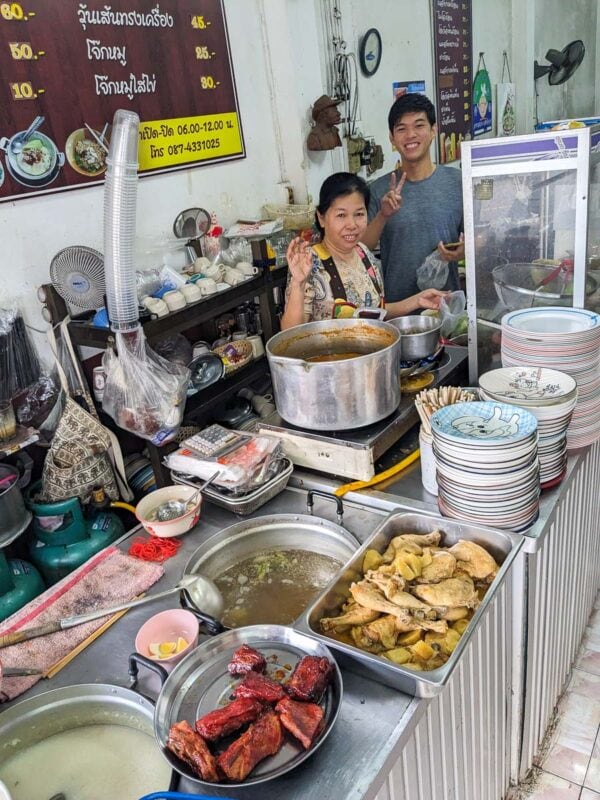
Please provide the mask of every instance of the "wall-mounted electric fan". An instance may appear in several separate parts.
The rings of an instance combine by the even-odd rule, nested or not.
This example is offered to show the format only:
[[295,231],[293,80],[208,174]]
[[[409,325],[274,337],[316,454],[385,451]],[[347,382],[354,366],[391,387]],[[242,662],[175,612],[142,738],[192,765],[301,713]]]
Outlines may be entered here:
[[544,57],[550,62],[548,65],[540,65],[537,60],[534,63],[534,78],[535,80],[547,74],[549,85],[558,85],[563,83],[569,79],[580,65],[585,55],[585,47],[583,41],[579,40],[575,40],[561,50],[549,49]]

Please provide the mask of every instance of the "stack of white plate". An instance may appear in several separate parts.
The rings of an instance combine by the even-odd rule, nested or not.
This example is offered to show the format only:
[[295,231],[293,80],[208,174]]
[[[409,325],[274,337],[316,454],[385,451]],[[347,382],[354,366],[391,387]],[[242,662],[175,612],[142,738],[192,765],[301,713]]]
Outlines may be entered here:
[[496,401],[513,404],[526,409],[538,420],[538,452],[540,464],[540,481],[542,489],[557,485],[563,478],[566,470],[567,456],[566,434],[577,400],[577,385],[575,379],[564,373],[546,368],[526,367],[508,367],[487,372],[479,377],[480,394],[481,400]]
[[538,517],[540,488],[537,449],[537,421],[526,409],[497,402],[467,402],[444,407],[433,414],[430,421],[436,462],[439,510],[445,516],[517,531],[527,529]]
[[502,366],[536,366],[555,369],[568,374],[576,380],[578,389],[577,403],[567,433],[567,449],[574,449],[592,444],[600,438],[600,316],[594,312],[576,308],[552,307],[513,311],[502,318]]

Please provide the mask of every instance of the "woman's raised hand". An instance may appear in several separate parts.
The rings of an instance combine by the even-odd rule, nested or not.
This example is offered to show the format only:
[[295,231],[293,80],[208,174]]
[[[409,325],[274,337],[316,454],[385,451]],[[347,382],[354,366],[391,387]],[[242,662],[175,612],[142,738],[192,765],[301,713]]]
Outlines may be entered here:
[[296,237],[290,243],[287,250],[286,255],[288,266],[293,282],[304,285],[308,279],[312,268],[312,252],[310,243],[304,240],[300,237]]

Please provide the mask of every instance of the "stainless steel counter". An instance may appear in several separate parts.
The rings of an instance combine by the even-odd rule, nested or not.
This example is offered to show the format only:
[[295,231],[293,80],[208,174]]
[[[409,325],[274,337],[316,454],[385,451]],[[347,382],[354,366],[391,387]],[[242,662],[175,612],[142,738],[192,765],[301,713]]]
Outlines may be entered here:
[[[331,798],[358,799],[366,797],[368,788],[384,781],[388,766],[395,761],[407,736],[409,720],[415,725],[415,715],[420,716],[423,705],[403,694],[344,671],[344,697],[339,717],[331,734],[315,756],[285,777],[256,788],[243,790],[202,791],[193,784],[181,783],[180,790],[217,796],[242,797],[251,800],[299,800]],[[58,687],[82,683],[111,683],[128,686],[128,656],[134,649],[134,637],[141,624],[151,615],[164,608],[173,607],[174,598],[166,598],[149,606],[131,610],[51,680],[42,680],[21,699]],[[182,538],[182,545],[176,557],[166,562],[164,578],[148,591],[156,592],[176,582],[187,559],[204,538],[237,521],[236,517],[225,510],[205,504],[199,525],[192,533]],[[344,525],[360,540],[364,540],[374,529],[382,517],[382,512],[369,510],[346,502]],[[306,513],[306,492],[289,488],[260,510],[256,516],[268,513]],[[335,520],[335,504],[315,497],[315,515]],[[158,689],[156,678],[140,674],[140,690],[154,697]],[[126,550],[129,537],[138,531],[134,530],[121,543]]]
[[[439,753],[447,746],[470,749],[486,748],[485,741],[498,741],[497,776],[487,778],[490,785],[471,800],[499,799],[507,787],[508,761],[501,758],[514,734],[508,727],[511,715],[502,711],[510,707],[510,646],[515,616],[508,611],[513,590],[507,586],[494,610],[486,620],[450,687],[433,702],[415,699],[344,670],[344,697],[338,720],[329,738],[312,758],[285,777],[253,789],[201,790],[193,784],[181,781],[181,791],[254,800],[367,800],[397,797],[406,800],[447,800],[451,780],[456,782],[457,798],[471,782],[471,772],[455,779],[439,769]],[[25,697],[56,687],[87,682],[128,685],[127,667],[128,655],[133,651],[135,632],[150,615],[173,605],[172,598],[129,612],[50,681],[40,681]],[[345,498],[345,525],[360,540],[366,539],[387,512],[400,507],[437,513],[436,499],[423,490],[420,479],[420,468],[418,463],[377,489],[352,493]],[[206,504],[198,527],[183,538],[179,554],[165,564],[165,576],[150,591],[158,591],[176,583],[188,558],[203,539],[238,520],[229,512]],[[525,536],[533,554],[554,522],[561,498],[573,492],[580,470],[585,468],[585,453],[570,456],[567,477],[561,486],[542,496],[540,519]],[[306,488],[334,489],[343,481],[315,473],[297,472],[292,478],[292,486],[255,514],[306,513]],[[414,433],[395,445],[380,466],[415,448]],[[335,504],[316,497],[314,514],[332,520],[335,516]],[[140,690],[153,697],[159,689],[155,677],[140,675]],[[526,597],[521,584],[514,583],[515,608],[522,607]],[[418,783],[424,775],[435,776],[437,785],[405,783],[409,774]],[[522,622],[516,633],[515,652],[519,657],[523,647]],[[455,738],[455,725],[468,718],[471,724],[460,723],[464,741]],[[480,698],[474,712],[470,697]],[[512,685],[521,686],[522,674]],[[127,536],[121,544],[127,548]]]
[[[421,480],[420,460],[419,459],[399,474],[372,488],[349,493],[344,497],[349,501],[364,504],[371,508],[387,513],[398,508],[407,508],[424,512],[438,514],[437,498],[424,489]],[[552,489],[543,491],[540,498],[540,511],[538,519],[528,530],[521,533],[527,540],[524,548],[526,552],[534,552],[538,550],[554,518],[558,502],[567,491],[582,465],[587,450],[570,452],[568,459],[566,474],[560,485]],[[290,482],[292,486],[304,489],[319,489],[332,492],[347,480],[314,472],[295,470]],[[397,442],[380,460],[377,465],[378,473],[383,471],[399,461],[418,447],[418,427],[415,427]]]

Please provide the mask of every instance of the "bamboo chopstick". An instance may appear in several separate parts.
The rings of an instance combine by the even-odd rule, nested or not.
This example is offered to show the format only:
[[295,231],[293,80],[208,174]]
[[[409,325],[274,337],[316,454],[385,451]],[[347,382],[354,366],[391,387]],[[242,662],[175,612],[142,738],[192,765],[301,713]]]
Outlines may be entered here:
[[[125,609],[113,615],[95,631],[66,655],[45,671],[42,676],[44,678],[52,678],[61,670],[66,666],[80,653],[85,649],[128,611],[130,609]],[[141,598],[145,594],[140,594],[135,599]]]
[[421,420],[424,434],[431,436],[431,431],[430,418],[436,411],[443,407],[461,402],[465,402],[475,400],[476,396],[472,393],[459,387],[443,386],[432,389],[426,389],[415,396],[415,406]]

